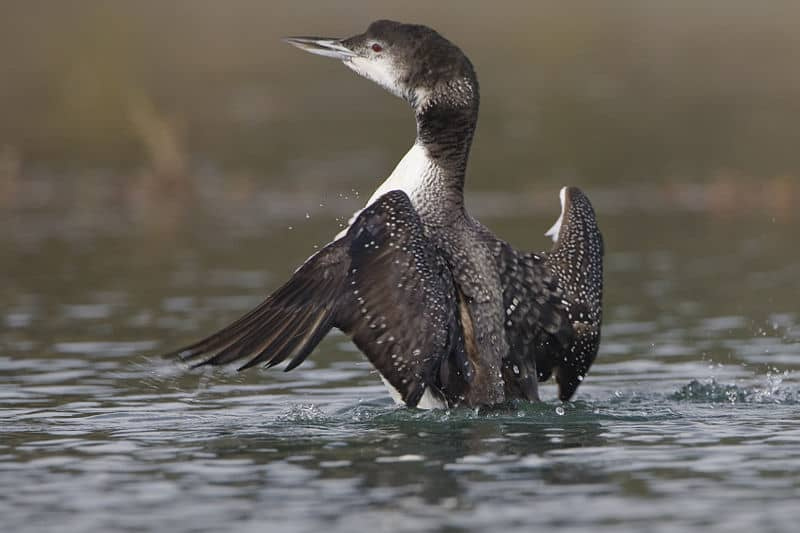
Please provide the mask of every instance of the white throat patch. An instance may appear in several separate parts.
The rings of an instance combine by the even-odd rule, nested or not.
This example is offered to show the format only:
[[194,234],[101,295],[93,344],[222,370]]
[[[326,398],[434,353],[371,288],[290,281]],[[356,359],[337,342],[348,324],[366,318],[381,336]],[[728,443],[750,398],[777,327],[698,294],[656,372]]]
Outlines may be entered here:
[[404,95],[402,89],[398,83],[398,75],[397,70],[393,64],[388,59],[382,58],[367,58],[358,56],[344,60],[343,63],[349,68],[358,74],[368,79],[373,81],[393,94],[403,99]]

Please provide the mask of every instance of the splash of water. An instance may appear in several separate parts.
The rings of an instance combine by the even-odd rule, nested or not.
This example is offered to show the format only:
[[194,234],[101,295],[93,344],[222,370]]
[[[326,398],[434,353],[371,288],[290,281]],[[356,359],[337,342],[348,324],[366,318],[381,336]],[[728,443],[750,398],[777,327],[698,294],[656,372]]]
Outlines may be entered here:
[[789,375],[789,371],[782,371],[772,370],[767,372],[763,384],[752,385],[748,386],[732,384],[719,383],[713,378],[702,380],[693,380],[670,395],[670,399],[677,401],[683,401],[717,403],[755,403],[794,404],[798,403],[798,395],[797,391],[785,386],[784,381]]

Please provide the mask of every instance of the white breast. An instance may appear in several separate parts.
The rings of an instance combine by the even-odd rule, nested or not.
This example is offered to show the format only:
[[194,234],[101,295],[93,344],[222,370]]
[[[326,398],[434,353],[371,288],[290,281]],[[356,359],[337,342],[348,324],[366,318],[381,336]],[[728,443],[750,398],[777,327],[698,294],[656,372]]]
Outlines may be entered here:
[[[372,204],[379,198],[390,191],[399,190],[404,191],[414,203],[415,192],[422,187],[426,176],[433,172],[434,166],[427,153],[426,149],[420,144],[414,144],[397,165],[391,174],[373,193],[364,208]],[[349,227],[361,212],[363,209],[354,213],[348,221],[348,227],[339,232],[334,239],[337,240],[345,235]]]

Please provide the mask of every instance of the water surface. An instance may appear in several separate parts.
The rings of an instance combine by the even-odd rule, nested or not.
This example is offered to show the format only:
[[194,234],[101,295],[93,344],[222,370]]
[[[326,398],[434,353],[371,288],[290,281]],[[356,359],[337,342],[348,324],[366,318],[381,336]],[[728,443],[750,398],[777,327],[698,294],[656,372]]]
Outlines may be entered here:
[[[154,355],[203,335],[247,310],[328,237],[359,199],[354,195],[283,197],[281,191],[263,190],[224,208],[210,201],[121,205],[112,198],[82,211],[49,201],[2,211],[0,344],[0,515],[6,531],[313,531],[465,531],[554,529],[581,531],[677,531],[704,528],[722,531],[791,531],[800,517],[800,316],[797,311],[800,254],[795,247],[797,220],[756,211],[735,216],[666,205],[654,210],[618,207],[612,191],[593,190],[607,244],[606,319],[599,359],[572,403],[558,403],[553,384],[543,386],[544,403],[482,414],[465,409],[425,412],[394,407],[367,362],[342,335],[331,334],[303,366],[289,373],[256,370],[239,374],[230,369],[191,371]],[[474,194],[470,202],[490,226],[520,246],[545,248],[542,232],[557,214],[555,190],[521,199]],[[535,206],[503,218],[504,204]]]

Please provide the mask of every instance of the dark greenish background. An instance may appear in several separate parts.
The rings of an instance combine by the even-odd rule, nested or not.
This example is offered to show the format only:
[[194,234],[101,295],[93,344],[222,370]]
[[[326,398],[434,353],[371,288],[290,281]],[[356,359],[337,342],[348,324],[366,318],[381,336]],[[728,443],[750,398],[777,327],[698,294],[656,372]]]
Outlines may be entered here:
[[[767,180],[796,178],[800,167],[796,145],[800,102],[799,33],[800,7],[794,2],[711,1],[707,2],[465,2],[449,3],[401,2],[387,6],[365,1],[325,2],[260,1],[68,2],[11,0],[0,7],[0,143],[27,168],[139,168],[145,161],[158,166],[170,155],[187,160],[191,170],[205,164],[226,172],[243,172],[270,184],[313,186],[332,181],[362,184],[367,170],[379,174],[406,144],[412,128],[402,103],[387,98],[378,88],[355,81],[346,68],[288,49],[278,38],[286,34],[351,35],[377,17],[426,22],[462,46],[474,61],[482,82],[483,112],[470,183],[479,188],[492,188],[501,175],[504,190],[546,180],[558,183],[566,177],[604,184],[741,179]],[[325,181],[291,166],[298,161],[363,158],[367,153],[379,160],[361,170],[346,166]]]
[[[393,2],[121,2],[3,1],[0,5],[0,531],[534,531],[794,531],[800,518],[800,311],[799,213],[800,4],[793,2]],[[414,125],[404,104],[334,62],[304,54],[279,42],[287,33],[344,36],[361,31],[376,17],[428,23],[463,47],[476,65],[482,88],[482,112],[466,188],[470,209],[495,231],[523,249],[547,249],[543,233],[558,215],[557,190],[566,183],[581,186],[593,201],[606,242],[605,321],[599,359],[572,403],[559,404],[552,383],[542,388],[545,403],[511,412],[420,412],[394,408],[371,368],[342,335],[330,335],[304,365],[293,371],[191,371],[153,356],[209,332],[248,310],[330,237],[390,171],[412,142]]]

